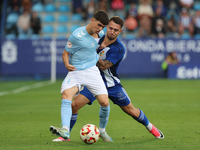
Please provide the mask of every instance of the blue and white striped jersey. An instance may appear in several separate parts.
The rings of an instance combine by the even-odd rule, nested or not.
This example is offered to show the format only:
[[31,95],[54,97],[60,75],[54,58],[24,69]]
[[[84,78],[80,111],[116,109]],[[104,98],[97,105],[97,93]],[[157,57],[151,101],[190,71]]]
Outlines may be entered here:
[[[96,39],[95,39],[89,34],[88,33],[86,29],[86,26],[78,28],[70,35],[70,36],[67,43],[65,47],[65,50],[70,53],[70,64],[76,67],[77,70],[84,70],[89,68],[95,66],[99,58],[96,52],[96,47],[97,49],[98,43]],[[99,34],[100,38],[104,35],[103,29]]]
[[105,37],[104,35],[99,41],[97,49],[97,52],[100,58],[100,59],[105,60],[105,59],[113,63],[113,66],[105,70],[100,70],[102,78],[105,83],[106,87],[112,87],[118,84],[122,84],[120,83],[120,79],[118,73],[118,68],[124,56],[125,52],[125,48],[124,46],[118,39],[113,43],[102,49],[99,49],[99,48]]

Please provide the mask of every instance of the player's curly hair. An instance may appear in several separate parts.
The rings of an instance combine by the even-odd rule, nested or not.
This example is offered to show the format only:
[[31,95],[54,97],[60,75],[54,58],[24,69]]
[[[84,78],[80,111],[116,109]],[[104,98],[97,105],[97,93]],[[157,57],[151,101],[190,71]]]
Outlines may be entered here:
[[122,18],[118,16],[114,16],[110,18],[109,21],[109,22],[113,21],[115,23],[120,25],[121,27],[122,28],[124,24],[124,22]]
[[101,10],[96,11],[93,15],[93,18],[97,20],[98,21],[99,21],[104,25],[108,25],[109,21],[108,15],[105,11]]

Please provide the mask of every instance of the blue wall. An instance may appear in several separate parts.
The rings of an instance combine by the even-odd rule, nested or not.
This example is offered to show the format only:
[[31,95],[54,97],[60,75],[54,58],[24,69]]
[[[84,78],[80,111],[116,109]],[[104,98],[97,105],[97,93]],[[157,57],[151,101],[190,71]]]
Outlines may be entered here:
[[[181,62],[179,65],[198,65],[199,69],[200,59],[200,40],[194,40],[162,39],[139,39],[129,40],[121,39],[126,48],[126,54],[124,59],[119,68],[119,72],[120,76],[127,77],[163,77],[163,72],[161,68],[161,64],[164,59],[168,53],[174,50],[178,52],[178,57]],[[41,76],[50,76],[51,64],[50,45],[52,41],[50,40],[41,39],[39,40],[3,40],[1,47],[1,66],[0,70],[2,78],[11,77],[18,77],[26,76],[30,77]],[[67,40],[56,40],[57,56],[57,76],[60,76],[64,77],[66,75],[67,71],[62,61],[62,54]],[[170,76],[172,78],[177,78],[177,69],[175,69]]]

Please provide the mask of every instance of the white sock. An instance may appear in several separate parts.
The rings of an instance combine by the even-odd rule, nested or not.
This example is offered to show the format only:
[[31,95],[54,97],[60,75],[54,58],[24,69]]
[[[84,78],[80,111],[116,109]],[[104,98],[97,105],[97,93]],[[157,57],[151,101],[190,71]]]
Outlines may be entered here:
[[150,131],[151,131],[153,126],[149,121],[149,124],[145,127]]
[[69,128],[66,126],[61,127],[65,129],[68,131],[69,133]]
[[100,133],[105,132],[105,128],[103,128],[99,127],[99,129]]

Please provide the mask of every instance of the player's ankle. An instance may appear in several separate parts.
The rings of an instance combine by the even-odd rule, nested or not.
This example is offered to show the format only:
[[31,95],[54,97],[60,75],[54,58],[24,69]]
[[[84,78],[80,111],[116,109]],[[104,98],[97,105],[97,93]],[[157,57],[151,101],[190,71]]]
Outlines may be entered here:
[[105,128],[103,128],[99,127],[99,129],[100,133],[105,132]]

